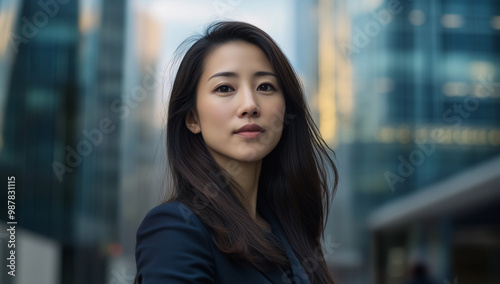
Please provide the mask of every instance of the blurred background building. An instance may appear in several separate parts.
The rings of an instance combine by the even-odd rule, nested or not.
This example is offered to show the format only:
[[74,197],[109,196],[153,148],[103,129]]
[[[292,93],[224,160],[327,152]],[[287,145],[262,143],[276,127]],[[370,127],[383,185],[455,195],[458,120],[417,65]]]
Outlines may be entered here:
[[[265,1],[83,0],[2,0],[0,4],[0,174],[16,177],[17,261],[16,278],[7,275],[7,208],[2,205],[0,234],[0,283],[132,283],[135,275],[134,245],[137,227],[147,211],[160,202],[166,181],[163,177],[166,160],[162,137],[168,92],[175,70],[174,51],[183,39],[201,31],[206,24],[214,20],[231,19],[247,21],[267,31],[280,45],[303,81],[313,114],[324,137],[336,152],[340,178],[325,235],[325,257],[338,283],[404,283],[418,264],[424,265],[435,283],[500,283],[500,241],[500,51],[500,2],[491,0],[472,1],[346,0]],[[1,204],[8,199],[6,189],[0,192]]]
[[[352,274],[338,266],[340,276],[356,283],[401,283],[408,278],[410,268],[419,263],[425,264],[436,282],[453,283],[455,278],[461,283],[497,283],[500,275],[496,269],[500,244],[500,182],[499,152],[500,98],[498,67],[499,63],[499,3],[492,1],[349,1],[350,17],[350,41],[337,41],[338,46],[350,60],[352,69],[353,107],[351,124],[339,120],[336,153],[347,151],[348,183],[356,242],[355,249],[362,259],[357,266],[357,280],[351,280]],[[346,94],[338,92],[339,101]]]

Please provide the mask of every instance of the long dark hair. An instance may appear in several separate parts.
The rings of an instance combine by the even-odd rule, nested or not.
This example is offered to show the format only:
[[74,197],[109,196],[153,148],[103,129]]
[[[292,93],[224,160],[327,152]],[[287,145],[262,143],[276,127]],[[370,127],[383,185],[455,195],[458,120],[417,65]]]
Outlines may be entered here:
[[[263,159],[260,177],[257,203],[258,211],[265,207],[273,213],[281,227],[298,259],[303,265],[312,283],[333,283],[321,250],[321,242],[330,203],[330,199],[337,186],[337,169],[328,154],[331,150],[322,138],[310,115],[304,96],[302,87],[293,69],[283,53],[269,35],[260,29],[247,23],[231,21],[212,23],[202,36],[191,45],[181,61],[173,84],[168,108],[166,142],[170,172],[173,183],[172,195],[165,198],[164,202],[176,200],[182,202],[191,209],[210,230],[215,244],[223,252],[228,254],[235,259],[248,261],[261,271],[269,261],[280,265],[287,262],[286,253],[266,237],[265,233],[251,217],[238,196],[238,185],[231,179],[230,174],[217,164],[209,152],[200,134],[194,134],[187,128],[185,123],[188,112],[196,109],[196,95],[197,85],[204,68],[204,61],[208,54],[221,45],[232,41],[241,40],[255,45],[263,51],[272,65],[276,73],[285,98],[285,117],[282,135],[275,149]],[[333,171],[332,194],[329,189],[328,168]]]

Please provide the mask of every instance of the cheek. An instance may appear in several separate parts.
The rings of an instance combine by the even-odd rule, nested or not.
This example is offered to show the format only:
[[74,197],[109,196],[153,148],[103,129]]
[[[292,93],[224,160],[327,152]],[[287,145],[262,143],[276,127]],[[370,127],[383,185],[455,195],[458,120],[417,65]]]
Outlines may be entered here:
[[215,99],[215,100],[204,99],[198,102],[198,112],[202,128],[217,128],[222,127],[227,124],[231,115],[230,107],[224,101]]
[[271,129],[275,132],[281,132],[283,127],[284,118],[285,110],[285,102],[283,98],[273,101],[268,103],[266,107],[266,111],[268,114],[267,120],[269,121]]

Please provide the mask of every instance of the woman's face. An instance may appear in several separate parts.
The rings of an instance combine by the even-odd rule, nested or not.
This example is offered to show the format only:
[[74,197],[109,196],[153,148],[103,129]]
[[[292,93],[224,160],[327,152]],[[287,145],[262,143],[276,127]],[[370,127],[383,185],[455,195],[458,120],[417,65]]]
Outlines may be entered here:
[[262,50],[255,45],[242,41],[233,41],[218,47],[205,58],[204,69],[197,88],[196,112],[190,112],[186,119],[186,125],[192,132],[201,134],[209,150],[219,164],[234,160],[242,162],[252,162],[259,161],[272,151],[280,139],[282,133],[285,108],[285,100],[274,69]]

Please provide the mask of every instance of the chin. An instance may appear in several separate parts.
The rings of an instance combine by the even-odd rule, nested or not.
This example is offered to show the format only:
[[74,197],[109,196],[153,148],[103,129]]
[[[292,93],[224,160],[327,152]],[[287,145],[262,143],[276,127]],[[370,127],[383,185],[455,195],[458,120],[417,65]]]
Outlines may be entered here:
[[267,153],[259,153],[255,154],[253,153],[246,155],[241,155],[241,156],[236,158],[236,160],[243,162],[247,162],[247,163],[260,161],[269,153],[265,152]]
[[262,160],[262,158],[256,157],[250,156],[252,157],[246,157],[242,156],[244,157],[236,157],[233,159],[239,162],[245,163],[249,163],[256,162]]

